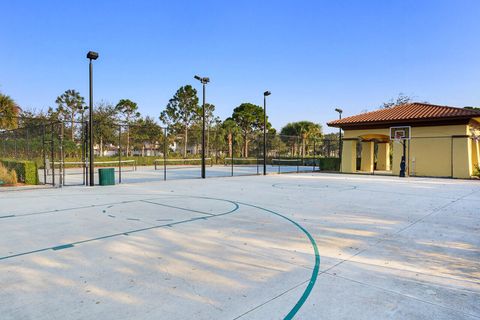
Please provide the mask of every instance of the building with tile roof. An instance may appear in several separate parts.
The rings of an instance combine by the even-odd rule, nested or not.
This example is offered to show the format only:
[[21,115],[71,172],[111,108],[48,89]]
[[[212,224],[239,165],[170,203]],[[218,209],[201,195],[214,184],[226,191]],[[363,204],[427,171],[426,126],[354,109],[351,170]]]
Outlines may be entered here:
[[360,114],[328,122],[328,126],[340,128],[344,131],[343,139],[341,171],[348,173],[360,172],[373,173],[380,171],[384,173],[399,174],[401,158],[403,154],[403,141],[392,141],[392,136],[397,127],[405,127],[410,139],[405,140],[405,158],[407,174],[411,176],[424,176],[466,178],[470,178],[478,167],[480,160],[479,140],[480,134],[480,110],[453,107],[414,102],[393,107]]

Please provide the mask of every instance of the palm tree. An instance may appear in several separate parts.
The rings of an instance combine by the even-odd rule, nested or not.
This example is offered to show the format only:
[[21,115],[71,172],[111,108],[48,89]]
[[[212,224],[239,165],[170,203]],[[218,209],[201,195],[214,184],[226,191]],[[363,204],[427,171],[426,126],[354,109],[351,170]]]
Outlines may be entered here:
[[[301,121],[297,122],[289,123],[282,128],[281,135],[296,136],[301,138],[301,151],[302,157],[305,157],[306,149],[306,144],[309,139],[316,138],[320,138],[322,129],[321,125],[308,121]],[[296,147],[294,142],[294,148],[293,153],[295,156],[295,151]]]
[[207,158],[210,154],[210,130],[212,126],[213,125],[217,122],[220,121],[219,118],[214,116],[215,106],[215,105],[207,103],[205,105],[205,120],[207,132],[206,150]]
[[302,157],[305,157],[305,150],[306,142],[311,138],[317,138],[321,136],[321,125],[308,121],[300,121],[295,123],[297,128],[298,134],[301,138],[302,148]]
[[10,96],[6,95],[0,93],[0,129],[13,129],[18,127],[18,116],[21,110],[20,108]]
[[240,133],[240,130],[236,122],[231,118],[228,118],[223,122],[222,127],[225,132],[227,136],[228,144],[229,156],[231,159],[233,152],[233,136]]
[[[298,128],[295,123],[288,123],[281,129],[280,133],[281,139],[286,145],[286,146],[290,148],[290,152],[292,156],[296,156],[297,143],[296,138],[298,135]],[[294,138],[296,139],[291,139]]]

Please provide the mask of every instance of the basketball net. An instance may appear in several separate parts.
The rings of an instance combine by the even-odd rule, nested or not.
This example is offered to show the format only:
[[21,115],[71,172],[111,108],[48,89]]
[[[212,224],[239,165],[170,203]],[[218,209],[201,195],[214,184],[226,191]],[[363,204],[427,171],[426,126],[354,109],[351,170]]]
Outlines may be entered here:
[[397,131],[396,133],[395,131],[394,141],[400,143],[405,140],[405,136],[403,131]]

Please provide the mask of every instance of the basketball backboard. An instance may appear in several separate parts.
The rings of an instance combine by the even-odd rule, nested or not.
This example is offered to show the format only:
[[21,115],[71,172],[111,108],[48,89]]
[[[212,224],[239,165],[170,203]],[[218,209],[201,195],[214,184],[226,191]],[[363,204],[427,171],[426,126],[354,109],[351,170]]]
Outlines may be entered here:
[[411,127],[409,126],[398,126],[396,127],[390,127],[390,139],[394,141],[410,140],[411,136]]

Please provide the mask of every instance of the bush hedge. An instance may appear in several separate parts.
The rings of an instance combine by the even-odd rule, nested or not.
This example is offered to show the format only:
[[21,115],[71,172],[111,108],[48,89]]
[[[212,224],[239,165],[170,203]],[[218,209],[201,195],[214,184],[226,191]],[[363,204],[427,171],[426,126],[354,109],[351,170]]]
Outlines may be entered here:
[[475,166],[474,164],[473,176],[479,177],[480,179],[480,164],[476,164]]
[[318,158],[320,161],[320,170],[325,171],[339,171],[340,169],[340,158]]
[[340,158],[333,157],[321,158],[306,157],[302,159],[296,158],[290,158],[272,159],[273,164],[279,164],[283,160],[296,160],[296,162],[290,162],[290,165],[300,165],[309,166],[314,166],[312,165],[319,166],[321,171],[340,171]]
[[10,159],[0,159],[0,161],[7,169],[15,171],[17,175],[19,182],[32,185],[36,185],[39,183],[38,170],[37,164],[33,161],[22,161]]

